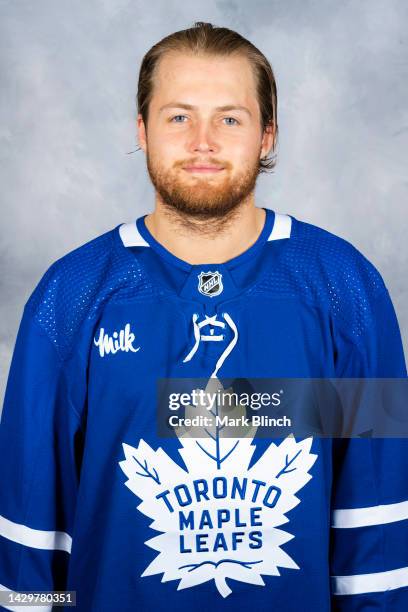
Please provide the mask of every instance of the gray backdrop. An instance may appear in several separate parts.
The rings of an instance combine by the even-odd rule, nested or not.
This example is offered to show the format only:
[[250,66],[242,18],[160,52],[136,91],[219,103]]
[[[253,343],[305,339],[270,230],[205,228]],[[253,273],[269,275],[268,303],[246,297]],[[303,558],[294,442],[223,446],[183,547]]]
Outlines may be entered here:
[[408,348],[408,284],[406,278],[408,254],[407,176],[408,116],[407,84],[408,70],[407,42],[408,4],[403,0],[360,0],[355,2],[334,0],[257,0],[213,0],[184,2],[168,0],[57,0],[0,0],[1,126],[1,203],[2,221],[0,233],[1,286],[0,395],[2,400],[12,351],[24,303],[48,266],[63,254],[122,222],[131,220],[153,208],[153,190],[149,182],[142,151],[128,155],[136,147],[135,98],[138,69],[144,53],[163,36],[201,20],[236,29],[260,48],[271,61],[278,85],[279,161],[274,175],[261,176],[256,190],[256,203],[319,225],[346,238],[364,253],[380,271],[388,287],[398,315],[406,352]]

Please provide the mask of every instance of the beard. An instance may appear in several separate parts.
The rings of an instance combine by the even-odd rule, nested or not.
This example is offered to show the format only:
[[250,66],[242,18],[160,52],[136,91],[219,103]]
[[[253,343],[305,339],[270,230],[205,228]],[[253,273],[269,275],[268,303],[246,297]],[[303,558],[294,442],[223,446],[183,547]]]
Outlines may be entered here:
[[259,172],[259,159],[255,160],[239,173],[232,177],[230,172],[231,164],[227,163],[221,163],[215,159],[207,159],[207,163],[220,165],[225,169],[219,174],[190,174],[182,167],[195,162],[187,160],[176,162],[171,169],[166,168],[156,159],[151,157],[147,151],[146,158],[149,175],[152,182],[165,207],[173,213],[177,212],[184,217],[203,220],[218,219],[224,217],[240,206],[254,190]]

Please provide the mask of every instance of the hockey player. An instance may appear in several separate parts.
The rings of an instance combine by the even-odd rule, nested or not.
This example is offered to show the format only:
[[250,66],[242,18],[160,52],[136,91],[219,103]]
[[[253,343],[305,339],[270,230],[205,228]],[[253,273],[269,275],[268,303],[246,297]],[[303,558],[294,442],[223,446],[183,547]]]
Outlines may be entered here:
[[[258,49],[234,31],[200,22],[159,42],[144,56],[139,75],[137,131],[155,193],[154,212],[121,224],[56,260],[47,270],[25,304],[12,359],[0,428],[0,585],[9,596],[2,609],[17,610],[18,592],[74,591],[79,612],[276,610],[284,612],[344,610],[408,610],[408,506],[407,445],[403,439],[327,439],[286,435],[274,440],[259,439],[251,434],[229,438],[204,427],[202,438],[183,435],[160,437],[156,430],[157,380],[201,378],[218,391],[234,379],[279,377],[402,378],[407,376],[398,322],[386,287],[377,269],[348,241],[288,214],[255,205],[254,191],[258,174],[274,167],[278,131],[276,85],[270,63]],[[51,610],[51,603],[44,599],[33,610]],[[230,410],[239,417],[239,405]]]

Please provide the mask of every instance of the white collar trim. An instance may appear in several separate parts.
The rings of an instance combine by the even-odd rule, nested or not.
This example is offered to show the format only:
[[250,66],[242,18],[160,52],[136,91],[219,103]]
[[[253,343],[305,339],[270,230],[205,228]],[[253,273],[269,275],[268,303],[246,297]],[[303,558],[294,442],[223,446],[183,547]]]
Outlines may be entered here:
[[[275,216],[273,228],[268,238],[268,241],[290,238],[291,233],[292,221],[291,216],[283,213],[275,213]],[[125,247],[136,246],[141,246],[148,247],[150,246],[143,238],[137,229],[136,222],[134,221],[130,223],[122,224],[119,228],[119,233]]]
[[119,233],[123,243],[125,247],[136,246],[141,246],[148,247],[150,246],[143,238],[140,234],[137,228],[135,220],[131,223],[123,224],[119,227]]
[[268,241],[289,238],[291,234],[292,220],[291,216],[286,214],[280,213],[275,213],[275,216],[273,228],[268,238]]

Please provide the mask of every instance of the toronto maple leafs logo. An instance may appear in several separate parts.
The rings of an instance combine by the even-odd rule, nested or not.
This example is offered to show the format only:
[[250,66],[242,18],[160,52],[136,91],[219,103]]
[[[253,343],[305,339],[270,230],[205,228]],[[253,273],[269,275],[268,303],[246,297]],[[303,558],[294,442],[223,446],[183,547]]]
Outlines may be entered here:
[[[182,445],[179,453],[187,469],[179,465],[160,448],[155,450],[141,438],[136,448],[123,442],[125,459],[118,463],[128,479],[125,484],[141,501],[136,509],[153,520],[149,527],[160,533],[144,543],[159,553],[143,572],[142,577],[163,574],[162,582],[179,579],[177,591],[213,580],[220,594],[225,598],[233,592],[227,582],[228,578],[264,587],[263,575],[280,576],[279,568],[301,569],[281,547],[295,536],[280,528],[290,520],[285,515],[301,501],[295,495],[312,477],[309,472],[318,456],[310,453],[313,437],[297,442],[291,434],[279,444],[271,443],[261,457],[249,468],[255,445],[251,444],[256,428],[251,427],[241,438],[226,437],[222,427],[215,426],[212,430],[205,427],[198,437],[192,438],[184,431],[176,432]],[[236,406],[228,410],[236,416],[245,408]],[[220,384],[217,378],[211,378],[208,385]]]

